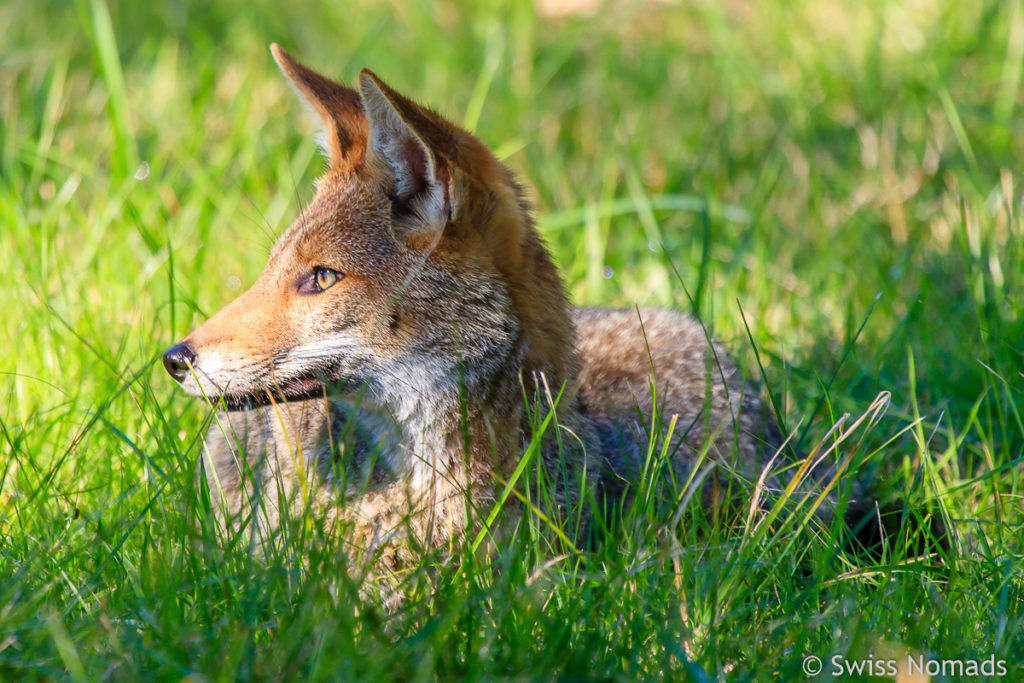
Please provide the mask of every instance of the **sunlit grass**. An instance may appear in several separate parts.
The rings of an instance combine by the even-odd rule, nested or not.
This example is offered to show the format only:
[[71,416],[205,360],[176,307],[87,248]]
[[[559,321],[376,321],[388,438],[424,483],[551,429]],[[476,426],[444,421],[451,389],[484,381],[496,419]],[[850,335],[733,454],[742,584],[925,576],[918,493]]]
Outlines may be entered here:
[[[804,654],[862,656],[896,646],[947,659],[1006,658],[1013,676],[1022,673],[1024,382],[1024,272],[1022,68],[1024,13],[1015,3],[612,3],[593,14],[547,19],[526,2],[350,3],[42,3],[13,1],[0,8],[0,333],[7,341],[0,373],[0,678],[305,678],[398,679],[590,676],[612,678],[799,679]],[[826,449],[888,392],[887,408],[836,444],[834,453],[916,514],[940,514],[954,521],[959,537],[946,556],[921,559],[902,541],[877,564],[837,551],[838,530],[814,524],[806,503],[765,520],[716,514],[692,496],[673,526],[631,510],[595,549],[576,552],[531,513],[491,563],[474,554],[429,555],[402,579],[403,607],[387,613],[353,569],[345,542],[305,517],[288,523],[269,554],[217,529],[195,469],[207,411],[176,389],[157,360],[164,349],[253,282],[273,242],[308,200],[321,165],[308,122],[266,50],[273,40],[327,75],[350,82],[365,65],[400,90],[473,128],[524,179],[538,207],[537,219],[579,304],[671,306],[696,313],[768,391],[800,450]]]

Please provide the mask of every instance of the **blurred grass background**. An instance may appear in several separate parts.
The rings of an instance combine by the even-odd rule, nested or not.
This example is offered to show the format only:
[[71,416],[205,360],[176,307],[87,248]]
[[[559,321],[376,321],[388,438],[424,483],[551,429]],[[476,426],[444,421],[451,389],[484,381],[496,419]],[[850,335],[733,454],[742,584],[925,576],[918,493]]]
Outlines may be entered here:
[[[315,635],[328,673],[345,656],[357,675],[550,676],[588,671],[614,677],[793,675],[810,646],[856,650],[876,638],[949,655],[1011,653],[1020,672],[1022,425],[1024,331],[1020,160],[1024,154],[1024,8],[1020,2],[640,1],[575,4],[511,0],[387,3],[145,2],[7,0],[0,10],[0,333],[9,342],[0,360],[0,536],[0,673],[34,676],[274,677],[281,668],[317,676],[306,638]],[[795,554],[788,541],[735,555],[705,547],[686,569],[687,591],[668,573],[615,565],[574,595],[575,573],[553,589],[560,617],[514,591],[514,568],[490,583],[469,581],[451,607],[430,602],[383,625],[325,607],[330,586],[293,564],[279,576],[249,566],[241,549],[196,551],[201,523],[191,479],[205,410],[176,391],[157,360],[161,351],[248,286],[261,269],[270,246],[309,198],[322,165],[307,120],[266,49],[275,40],[316,70],[350,84],[365,65],[400,90],[475,131],[524,179],[536,203],[538,220],[578,304],[652,304],[693,310],[756,375],[752,339],[788,421],[820,438],[841,412],[863,413],[880,390],[893,393],[888,416],[867,439],[878,451],[872,463],[909,496],[940,500],[975,538],[947,559],[952,575],[911,568],[844,579],[821,547]],[[744,582],[721,568],[751,572],[750,561],[766,578]],[[300,543],[307,567],[333,561]],[[199,606],[213,584],[224,584],[206,607]]]

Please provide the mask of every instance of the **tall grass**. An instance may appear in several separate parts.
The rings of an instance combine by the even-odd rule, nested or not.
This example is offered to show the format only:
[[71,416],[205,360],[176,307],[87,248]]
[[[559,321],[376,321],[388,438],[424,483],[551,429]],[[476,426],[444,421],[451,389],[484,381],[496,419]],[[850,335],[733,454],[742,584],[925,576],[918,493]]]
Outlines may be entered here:
[[[907,650],[947,659],[1006,658],[1013,678],[1022,674],[1024,382],[1024,258],[1020,163],[1024,150],[1021,86],[1024,14],[1018,3],[612,2],[591,14],[544,18],[529,2],[293,3],[14,2],[0,6],[0,334],[9,341],[0,363],[0,679],[458,678],[799,679],[804,655],[860,657]],[[954,522],[958,541],[941,557],[918,558],[909,538],[876,562],[839,551],[837,530],[816,524],[804,504],[765,521],[719,515],[691,496],[673,524],[656,524],[638,508],[592,550],[574,552],[534,513],[489,562],[467,551],[426,556],[403,580],[404,605],[389,613],[365,589],[347,547],[308,515],[288,522],[268,553],[217,527],[196,467],[208,410],[177,392],[157,361],[162,350],[245,288],[262,268],[270,245],[308,199],[322,165],[302,112],[266,51],[274,40],[323,73],[348,81],[366,65],[394,86],[474,129],[530,185],[542,229],[579,304],[673,306],[698,314],[771,396],[802,450],[827,449],[917,514],[930,509]]]

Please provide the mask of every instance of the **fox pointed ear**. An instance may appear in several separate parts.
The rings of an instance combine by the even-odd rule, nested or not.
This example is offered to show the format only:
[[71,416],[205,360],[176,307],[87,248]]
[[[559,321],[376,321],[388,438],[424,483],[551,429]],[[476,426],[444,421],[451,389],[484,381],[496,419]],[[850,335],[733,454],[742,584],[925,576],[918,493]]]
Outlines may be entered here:
[[453,214],[452,199],[452,175],[448,164],[437,148],[428,142],[442,132],[439,126],[429,119],[424,109],[391,89],[369,70],[365,69],[360,73],[360,86],[363,105],[369,124],[370,151],[384,166],[392,181],[396,200],[403,212],[414,215],[423,225],[439,234]]
[[317,139],[332,168],[336,170],[352,170],[361,164],[365,156],[368,128],[359,93],[325,77],[294,60],[290,54],[274,42],[270,47],[273,56],[278,65],[306,106],[314,114],[313,118],[319,129]]

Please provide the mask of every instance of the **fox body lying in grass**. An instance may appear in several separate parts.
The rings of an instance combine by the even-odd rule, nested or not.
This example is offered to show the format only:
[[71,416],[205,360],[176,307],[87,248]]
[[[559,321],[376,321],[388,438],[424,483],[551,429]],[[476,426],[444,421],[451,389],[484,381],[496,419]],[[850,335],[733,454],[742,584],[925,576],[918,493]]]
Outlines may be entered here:
[[529,208],[514,177],[477,138],[392,90],[368,70],[361,73],[357,92],[303,67],[276,45],[271,49],[281,69],[318,118],[329,166],[318,182],[315,198],[273,248],[266,269],[250,289],[165,354],[165,366],[187,392],[227,406],[206,438],[206,471],[214,501],[233,519],[254,518],[265,530],[277,525],[281,502],[309,496],[355,526],[359,544],[367,548],[401,529],[421,545],[437,547],[465,533],[468,519],[485,517],[520,461],[541,419],[552,418],[538,443],[558,505],[570,510],[585,491],[609,499],[627,490],[641,473],[656,405],[666,424],[677,415],[669,475],[685,482],[699,457],[739,476],[751,491],[781,440],[758,397],[696,320],[671,311],[577,309],[568,304],[563,284],[531,220]]

